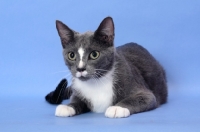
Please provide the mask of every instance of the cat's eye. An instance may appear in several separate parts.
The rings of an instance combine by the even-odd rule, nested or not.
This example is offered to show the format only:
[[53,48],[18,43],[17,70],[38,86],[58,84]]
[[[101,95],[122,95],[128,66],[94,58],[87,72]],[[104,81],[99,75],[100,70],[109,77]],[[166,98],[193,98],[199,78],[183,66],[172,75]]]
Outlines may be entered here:
[[76,59],[76,54],[73,52],[69,52],[68,54],[68,58],[73,61]]
[[98,58],[100,54],[100,52],[98,51],[92,51],[89,56],[89,58],[94,60]]

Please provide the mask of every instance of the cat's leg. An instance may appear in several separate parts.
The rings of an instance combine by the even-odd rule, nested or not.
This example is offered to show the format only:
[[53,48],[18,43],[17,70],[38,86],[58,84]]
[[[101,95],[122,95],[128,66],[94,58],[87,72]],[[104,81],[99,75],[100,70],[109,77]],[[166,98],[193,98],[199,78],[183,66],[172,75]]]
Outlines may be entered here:
[[142,91],[138,92],[135,94],[130,95],[126,98],[122,100],[114,106],[111,106],[106,110],[105,115],[106,117],[113,118],[121,118],[130,116],[132,114],[147,111],[153,109],[157,107],[157,104],[156,99],[153,93],[147,90],[146,91]]
[[66,79],[62,79],[54,91],[51,92],[45,96],[46,101],[47,101],[52,104],[59,104],[65,99],[69,99],[70,95],[71,97],[72,92],[71,87],[67,87],[68,84]]
[[77,97],[76,96],[72,96],[71,101],[68,105],[58,105],[55,112],[55,115],[61,117],[68,117],[80,114],[85,113],[90,111],[86,104]]

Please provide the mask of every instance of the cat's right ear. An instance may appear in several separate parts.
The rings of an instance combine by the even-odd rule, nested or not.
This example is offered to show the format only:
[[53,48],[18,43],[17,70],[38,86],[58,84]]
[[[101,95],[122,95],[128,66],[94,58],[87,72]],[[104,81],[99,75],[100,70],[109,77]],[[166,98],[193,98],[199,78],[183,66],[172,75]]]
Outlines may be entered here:
[[63,48],[65,48],[67,44],[71,42],[71,40],[72,42],[74,38],[74,34],[73,30],[72,30],[66,25],[60,21],[58,20],[56,20],[56,26],[59,36],[60,36]]

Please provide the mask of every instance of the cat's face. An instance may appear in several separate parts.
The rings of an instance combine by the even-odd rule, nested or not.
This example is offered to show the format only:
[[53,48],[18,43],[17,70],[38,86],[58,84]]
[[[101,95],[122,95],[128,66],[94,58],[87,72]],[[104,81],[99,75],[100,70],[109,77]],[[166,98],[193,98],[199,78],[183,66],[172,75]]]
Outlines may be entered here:
[[56,26],[60,37],[62,42],[64,59],[66,64],[74,77],[79,79],[85,81],[89,79],[96,79],[101,77],[105,75],[108,71],[112,69],[114,62],[114,50],[115,50],[113,42],[114,40],[114,25],[112,19],[113,18],[108,17],[103,20],[98,28],[94,33],[92,32],[88,32],[81,34],[78,33],[72,30],[61,22],[60,21],[56,21]]

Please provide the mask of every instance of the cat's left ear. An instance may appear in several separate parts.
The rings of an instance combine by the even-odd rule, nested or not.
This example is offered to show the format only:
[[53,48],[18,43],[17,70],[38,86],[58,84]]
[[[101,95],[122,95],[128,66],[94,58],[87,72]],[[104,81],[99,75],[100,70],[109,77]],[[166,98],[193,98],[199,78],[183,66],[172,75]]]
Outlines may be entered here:
[[115,36],[114,31],[114,23],[112,18],[110,17],[106,17],[100,24],[98,28],[95,32],[94,34],[94,38],[98,40],[99,41],[110,44],[111,45],[113,45],[114,37]]

